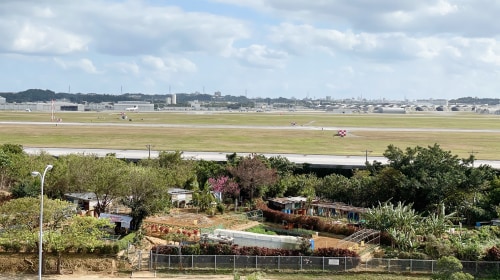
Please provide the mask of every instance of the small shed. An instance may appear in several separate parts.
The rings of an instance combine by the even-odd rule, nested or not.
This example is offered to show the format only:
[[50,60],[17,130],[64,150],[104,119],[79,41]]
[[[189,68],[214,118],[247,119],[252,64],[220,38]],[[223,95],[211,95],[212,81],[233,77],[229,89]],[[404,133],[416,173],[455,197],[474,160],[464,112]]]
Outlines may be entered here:
[[167,193],[171,196],[171,200],[172,204],[177,206],[180,208],[182,208],[186,206],[186,204],[190,203],[192,200],[193,191],[179,188],[170,188]]
[[307,197],[284,197],[280,198],[273,198],[268,200],[268,204],[271,209],[279,210],[289,214],[304,214],[305,212],[305,206],[307,201]]
[[347,218],[348,220],[359,221],[361,216],[369,210],[367,208],[357,207],[343,203],[339,202],[319,202],[311,204],[313,208],[315,214],[319,216],[332,217]]
[[88,193],[66,193],[64,196],[66,200],[71,202],[75,204],[76,205],[78,210],[88,211],[92,212],[99,202],[95,193],[90,192],[86,192]]
[[115,233],[118,234],[125,232],[127,232],[130,228],[130,224],[132,220],[132,217],[124,215],[113,214],[109,213],[101,213],[99,217],[99,219],[106,219],[104,218],[110,219],[111,222],[115,224]]

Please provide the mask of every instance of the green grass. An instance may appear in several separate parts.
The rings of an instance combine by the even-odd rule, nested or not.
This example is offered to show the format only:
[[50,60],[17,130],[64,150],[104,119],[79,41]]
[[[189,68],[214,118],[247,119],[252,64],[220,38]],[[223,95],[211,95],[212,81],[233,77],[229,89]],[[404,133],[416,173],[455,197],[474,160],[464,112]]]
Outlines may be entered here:
[[250,228],[246,230],[245,231],[253,233],[261,234],[272,235],[277,235],[277,233],[273,231],[268,231],[263,225],[259,225]]
[[[467,157],[473,150],[477,159],[496,160],[500,158],[500,116],[492,115],[479,115],[471,113],[447,113],[443,114],[431,113],[397,115],[377,114],[343,115],[322,112],[310,113],[293,112],[271,113],[167,113],[163,112],[145,113],[127,113],[133,121],[121,120],[118,112],[57,112],[56,117],[64,120],[62,125],[41,123],[50,121],[50,113],[26,112],[0,112],[0,122],[36,122],[32,124],[22,124],[16,123],[0,124],[0,144],[13,143],[29,147],[103,148],[116,149],[146,149],[146,145],[152,145],[154,150],[208,151],[212,152],[322,154],[329,155],[364,156],[366,150],[370,150],[370,156],[382,156],[388,145],[393,144],[401,148],[439,144],[443,149],[461,157]],[[383,128],[431,128],[435,130],[412,132],[384,131]],[[348,128],[349,137],[341,138],[332,136],[340,128]],[[199,125],[194,128],[175,127],[145,126],[150,124],[165,125]],[[493,130],[476,132],[454,132],[446,129]],[[290,126],[291,121],[314,129],[306,130]],[[225,125],[230,127],[220,128],[211,128],[206,125]],[[70,123],[77,123],[80,125],[67,125]],[[249,126],[244,129],[238,126]]]

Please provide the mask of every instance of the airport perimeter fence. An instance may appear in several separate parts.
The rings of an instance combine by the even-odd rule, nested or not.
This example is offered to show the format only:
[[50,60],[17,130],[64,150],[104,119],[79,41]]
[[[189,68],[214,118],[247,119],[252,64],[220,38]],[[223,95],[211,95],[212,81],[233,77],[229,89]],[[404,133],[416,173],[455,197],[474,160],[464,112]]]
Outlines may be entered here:
[[[345,257],[326,257],[304,256],[257,256],[235,255],[166,255],[150,252],[149,266],[149,270],[211,270],[215,271],[220,270],[229,270],[233,271],[244,270],[283,271],[337,272],[368,272],[401,273],[435,273],[437,260],[404,259],[394,259],[374,258],[367,260],[363,260],[359,258]],[[475,275],[483,275],[500,274],[500,262],[472,261],[462,261],[463,267],[463,271]]]

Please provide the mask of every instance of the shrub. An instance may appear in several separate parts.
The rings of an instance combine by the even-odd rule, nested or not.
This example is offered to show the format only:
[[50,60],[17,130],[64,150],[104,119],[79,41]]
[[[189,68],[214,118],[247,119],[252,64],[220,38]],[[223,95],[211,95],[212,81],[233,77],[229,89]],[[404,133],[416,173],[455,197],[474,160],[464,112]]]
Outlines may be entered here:
[[433,274],[432,279],[441,280],[447,280],[451,279],[462,280],[473,280],[474,278],[473,276],[467,273],[462,273],[463,266],[457,258],[453,257],[441,257],[437,262],[437,269],[435,274]]
[[480,259],[482,253],[482,249],[477,243],[473,242],[474,243],[458,244],[456,246],[456,257],[461,260],[472,261],[476,261]]
[[128,245],[134,243],[134,242],[136,238],[136,233],[134,232],[132,233],[130,233],[122,238],[115,243],[118,244],[120,250],[124,250],[127,249]]
[[424,253],[420,252],[399,252],[398,256],[396,256],[400,259],[414,259],[425,260],[430,258]]
[[264,279],[265,275],[265,273],[258,271],[259,272],[254,272],[248,275],[247,275],[245,279],[250,280],[257,280]]
[[224,214],[225,210],[225,208],[224,204],[220,203],[218,203],[216,207],[218,212],[221,214]]
[[120,248],[118,244],[116,243],[112,243],[108,244],[104,244],[93,249],[93,251],[99,254],[104,255],[112,255],[117,254],[120,250]]
[[424,252],[432,258],[435,259],[439,259],[440,257],[447,256],[452,256],[456,253],[455,252],[449,240],[443,239],[437,239],[434,235],[430,235],[426,237],[427,241],[424,248]]
[[326,257],[354,257],[358,258],[359,256],[355,251],[347,250],[349,249],[333,248],[319,248],[313,252],[313,256]]
[[[305,254],[299,250],[295,250],[274,248],[269,248],[253,246],[244,246],[240,247],[236,245],[218,244],[211,244],[207,243],[205,244],[198,244],[182,246],[182,253],[186,255],[241,255],[264,256],[302,256]],[[352,257],[357,258],[360,256],[355,252],[347,249],[331,248],[322,248],[313,252],[313,256],[338,257]],[[159,254],[172,255],[178,255],[178,246],[170,246],[162,245],[153,247],[152,251]]]

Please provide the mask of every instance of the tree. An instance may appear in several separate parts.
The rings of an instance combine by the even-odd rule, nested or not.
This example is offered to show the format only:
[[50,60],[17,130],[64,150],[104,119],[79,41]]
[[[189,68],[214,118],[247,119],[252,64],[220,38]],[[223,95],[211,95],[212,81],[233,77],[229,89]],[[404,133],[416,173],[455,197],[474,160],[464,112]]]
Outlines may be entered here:
[[129,165],[127,169],[125,169],[122,175],[122,183],[125,189],[126,197],[122,198],[122,204],[131,208],[131,214],[132,219],[131,224],[131,229],[140,229],[143,220],[147,217],[162,211],[166,211],[169,209],[171,201],[168,192],[167,182],[164,176],[155,168],[150,168],[139,166]]
[[219,176],[221,177],[214,178],[210,178],[209,177],[208,182],[211,187],[212,191],[216,194],[220,194],[219,200],[223,202],[223,197],[224,195],[228,195],[232,197],[238,197],[240,191],[237,183],[227,176]]
[[453,156],[449,151],[443,151],[437,143],[424,149],[423,147],[407,148],[404,152],[391,144],[383,155],[388,159],[390,167],[399,171],[406,178],[398,177],[395,185],[386,186],[385,188],[394,189],[402,188],[396,192],[402,197],[394,197],[393,201],[404,201],[413,202],[414,206],[417,211],[432,210],[437,207],[439,203],[444,202],[448,209],[454,212],[455,208],[454,197],[460,192],[459,188],[467,180],[466,171],[469,167],[460,160],[457,156]]
[[159,169],[164,176],[171,185],[173,187],[183,188],[188,189],[196,188],[197,180],[195,170],[195,161],[187,159],[183,159],[181,151],[170,152],[164,151],[160,151],[157,159],[151,159],[139,162],[139,166],[150,167]]
[[97,200],[97,204],[94,208],[97,215],[106,211],[106,209],[113,201],[117,201],[120,197],[124,195],[124,189],[121,183],[121,179],[123,171],[127,166],[125,162],[112,156],[99,157],[93,154],[83,155],[74,154],[61,157],[55,164],[51,176],[50,187],[47,188],[47,194],[57,198],[62,198],[67,192],[86,192],[93,193]]
[[8,168],[11,164],[11,160],[7,153],[2,150],[0,150],[0,188],[7,185],[8,178],[7,175],[7,170]]
[[364,215],[366,227],[382,231],[386,231],[391,237],[393,241],[393,245],[404,250],[414,248],[415,244],[416,234],[417,229],[423,218],[412,209],[411,205],[405,205],[399,201],[396,206],[389,202],[379,203],[377,207],[370,208]]
[[200,160],[196,162],[196,164],[194,168],[196,173],[196,177],[198,181],[198,186],[204,186],[206,182],[207,182],[209,178],[216,178],[216,177],[228,175],[228,173],[225,167],[221,164],[213,161]]
[[121,178],[126,165],[124,161],[117,159],[113,156],[105,156],[107,157],[95,158],[93,166],[89,169],[93,173],[87,178],[86,185],[81,186],[83,190],[94,193],[97,200],[97,204],[94,208],[98,216],[101,213],[106,212],[106,208],[114,201],[116,201],[125,194]]
[[5,203],[0,206],[0,238],[0,244],[5,250],[18,252],[23,251],[31,252],[36,250],[39,245],[39,231],[41,225],[43,227],[43,252],[52,252],[58,254],[58,271],[60,271],[61,260],[63,253],[73,251],[80,249],[88,249],[103,244],[102,237],[106,234],[102,229],[107,226],[111,226],[110,220],[101,220],[91,217],[80,217],[75,215],[74,205],[66,201],[44,198],[43,218],[43,222],[40,226],[39,219],[40,199],[36,198],[26,197],[11,200]]
[[277,179],[277,173],[275,169],[268,168],[260,158],[257,155],[253,154],[244,158],[239,162],[237,166],[232,166],[228,167],[228,170],[231,175],[234,176],[241,187],[241,191],[244,191],[250,200],[253,200],[256,194],[260,194],[264,193],[263,187],[271,185],[275,183]]
[[351,181],[346,177],[342,175],[336,174],[331,174],[323,178],[323,185],[319,188],[316,189],[316,193],[319,197],[330,200],[335,201],[342,201],[347,202],[352,200]]
[[279,177],[275,184],[270,185],[266,190],[267,191],[263,194],[267,197],[283,197],[288,190],[288,186],[292,185],[295,179],[295,175],[291,174],[285,174],[287,175],[279,176]]
[[4,152],[10,154],[22,154],[24,153],[23,146],[18,144],[11,144],[7,143],[0,146],[0,149]]
[[93,251],[98,247],[104,244],[103,238],[109,234],[104,229],[113,227],[113,225],[109,219],[99,219],[89,216],[83,216],[73,215],[66,220],[64,225],[59,229],[55,229],[51,230],[46,233],[47,245],[53,253],[57,254],[57,273],[61,274],[61,267],[63,254],[71,251],[86,250]]
[[27,155],[22,149],[21,145],[8,144],[0,145],[0,188],[5,188],[10,189],[15,188],[18,184],[23,183],[30,177],[30,172],[36,169],[37,166],[45,166],[46,163],[53,161],[53,157],[45,153],[40,153],[39,155],[31,156]]
[[291,162],[285,157],[284,157],[280,155],[276,156],[268,157],[267,161],[268,161],[271,168],[276,169],[277,172],[280,177],[285,176],[289,174],[293,174],[294,170],[295,171],[296,167],[295,163]]
[[[38,240],[38,230],[40,226],[39,220],[40,210],[40,198],[25,197],[11,200],[5,203],[0,206],[0,229],[2,227],[0,244],[5,247],[13,246],[19,250],[31,251],[37,248]],[[44,228],[55,228],[61,225],[66,216],[71,214],[71,204],[68,202],[44,198],[43,224]]]

